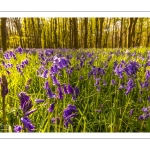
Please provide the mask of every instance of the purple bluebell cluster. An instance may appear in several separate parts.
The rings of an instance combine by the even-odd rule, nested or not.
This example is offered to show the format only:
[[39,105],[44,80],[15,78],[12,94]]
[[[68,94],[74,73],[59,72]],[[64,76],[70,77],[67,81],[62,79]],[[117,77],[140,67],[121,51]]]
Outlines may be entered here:
[[[27,129],[29,133],[30,132],[34,131],[35,127],[31,122],[30,118],[29,120],[29,115],[36,111],[38,109],[34,109],[30,110],[33,106],[29,96],[24,92],[20,92],[18,96],[19,96],[20,102],[20,107],[23,113],[23,118],[22,116],[21,121],[26,129]],[[23,128],[16,126],[14,128],[15,133],[16,132],[20,132]]]
[[77,113],[78,111],[76,107],[76,106],[70,104],[64,109],[63,113],[64,123],[64,125],[67,129],[69,124],[73,124],[73,123],[72,119],[76,117],[77,115],[76,111]]
[[126,65],[124,69],[127,75],[129,76],[136,75],[137,72],[140,66],[136,61],[131,61],[127,64]]
[[129,79],[126,86],[126,90],[125,94],[128,95],[135,86],[134,80],[131,78],[129,78]]
[[148,107],[144,107],[142,108],[143,114],[139,116],[139,120],[147,120],[150,116],[150,106]]
[[16,52],[20,53],[21,55],[23,53],[23,49],[20,47],[19,46],[16,50]]

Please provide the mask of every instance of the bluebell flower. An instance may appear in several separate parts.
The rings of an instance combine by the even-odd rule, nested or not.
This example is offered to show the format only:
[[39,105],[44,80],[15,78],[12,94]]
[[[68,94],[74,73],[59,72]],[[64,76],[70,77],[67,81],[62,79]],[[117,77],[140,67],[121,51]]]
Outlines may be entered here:
[[111,81],[111,85],[114,85],[115,84],[115,80],[113,78]]
[[130,117],[133,115],[134,109],[131,109],[130,112]]
[[44,89],[47,90],[49,89],[49,84],[47,80],[44,84]]
[[6,52],[2,55],[4,55],[4,58],[9,60],[11,58],[9,54],[9,53]]
[[123,89],[124,87],[125,89],[124,83],[123,83],[119,86],[119,90]]
[[114,71],[116,74],[117,75],[121,78],[123,78],[123,74],[124,70],[122,67],[122,64],[118,65],[117,65],[114,70]]
[[54,95],[49,87],[47,90],[47,94],[49,98],[55,98],[55,93]]
[[43,78],[47,78],[48,76],[48,70],[46,69],[41,76]]
[[22,116],[21,121],[24,125],[26,129],[27,127],[28,131],[29,132],[30,132],[34,131],[35,127],[31,122],[31,120],[27,117],[23,117]]
[[76,106],[69,104],[65,110],[63,112],[64,121],[64,125],[67,129],[70,122],[70,124],[73,124],[73,122],[74,121],[70,120],[78,115],[74,112],[77,112],[77,110]]
[[62,100],[63,98],[63,92],[61,87],[59,86],[57,89],[58,95],[58,99]]
[[69,94],[67,89],[67,85],[64,85],[63,88],[64,88],[64,92],[65,94]]
[[23,49],[20,47],[18,47],[16,51],[20,53],[21,55],[23,53]]
[[23,127],[19,125],[15,125],[17,126],[14,126],[14,131],[17,132],[22,132],[20,131],[24,128]]
[[133,79],[130,78],[127,83],[126,90],[125,94],[127,95],[135,86],[135,84],[133,80]]
[[74,94],[74,90],[72,86],[69,84],[68,83],[68,87],[67,91],[68,89],[68,94]]
[[34,109],[32,110],[31,110],[25,113],[25,116],[28,116],[37,110],[38,109]]
[[54,86],[55,85],[60,85],[59,81],[58,81],[54,75],[51,76]]
[[[21,108],[23,111],[24,112],[26,112],[26,110],[29,110],[31,106],[29,105],[31,104],[28,104],[30,97],[24,92],[20,92],[18,96],[19,96]],[[29,106],[29,108],[26,108],[27,103]]]
[[128,76],[135,75],[137,72],[140,65],[136,62],[134,61],[130,61],[125,67],[124,69],[126,73]]
[[46,51],[45,49],[45,54],[46,56],[50,56],[53,55],[53,50],[51,49],[47,49]]
[[41,103],[45,101],[41,99],[40,99],[35,99],[36,104],[37,103]]
[[75,89],[75,97],[78,97],[79,93],[79,88],[77,87],[75,87],[74,91]]
[[55,103],[52,103],[49,108],[48,110],[49,112],[53,112],[54,110]]
[[57,119],[57,122],[60,121],[60,118],[58,117],[55,118],[53,118],[51,119],[52,123],[54,123],[55,125]]
[[146,71],[146,80],[149,80],[150,78],[150,71],[148,71],[150,70]]
[[147,112],[148,110],[148,108],[144,107],[142,109],[143,112]]

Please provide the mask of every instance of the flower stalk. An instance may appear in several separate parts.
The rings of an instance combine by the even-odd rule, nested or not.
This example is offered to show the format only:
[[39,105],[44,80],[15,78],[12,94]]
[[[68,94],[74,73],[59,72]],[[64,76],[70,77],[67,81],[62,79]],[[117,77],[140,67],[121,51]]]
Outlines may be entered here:
[[3,120],[4,132],[6,132],[6,112],[5,107],[6,109],[5,100],[6,96],[8,93],[8,83],[5,75],[2,75],[1,89],[2,103],[3,118]]

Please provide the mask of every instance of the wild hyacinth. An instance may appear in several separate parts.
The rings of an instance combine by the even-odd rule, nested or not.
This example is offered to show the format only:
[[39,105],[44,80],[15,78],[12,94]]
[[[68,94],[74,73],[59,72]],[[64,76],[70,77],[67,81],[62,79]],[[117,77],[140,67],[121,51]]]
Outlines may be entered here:
[[17,132],[22,132],[20,131],[24,128],[23,127],[19,125],[15,125],[17,126],[14,126],[14,131]]
[[130,78],[127,83],[126,88],[126,92],[125,93],[126,95],[130,93],[131,91],[135,86],[134,80],[131,78]]
[[133,61],[130,61],[125,67],[124,69],[127,75],[129,76],[136,75],[137,72],[140,66],[137,62]]
[[46,80],[44,87],[44,89],[48,92],[46,93],[49,98],[55,98],[55,94],[53,94],[49,86],[48,80],[47,82]]
[[45,50],[45,55],[48,57],[52,55],[53,55],[53,50],[52,49],[49,49]]
[[117,73],[115,74],[119,76],[119,78],[123,78],[123,74],[124,70],[122,64],[118,65],[117,65],[114,70],[114,72]]
[[61,100],[63,99],[63,92],[61,87],[59,85],[57,88],[58,95],[57,98]]
[[43,74],[40,76],[43,78],[48,78],[48,70],[46,70],[48,69],[44,70]]
[[9,60],[11,58],[9,54],[10,53],[5,52],[4,54],[4,58]]
[[149,118],[150,118],[150,106],[148,107],[144,107],[142,108],[143,114],[139,116],[139,120],[145,120]]
[[53,112],[54,110],[55,103],[52,103],[49,108],[48,110],[49,112]]
[[67,129],[69,124],[73,124],[73,123],[72,119],[76,117],[78,115],[75,113],[79,111],[77,110],[76,106],[70,104],[66,107],[68,108],[65,108],[63,112],[64,124],[64,125]]
[[[29,131],[27,132],[32,132],[35,128],[31,122],[31,120],[27,117],[38,109],[29,110],[33,107],[31,106],[33,106],[29,96],[24,92],[20,92],[18,96],[19,96],[20,102],[20,107],[23,112],[23,118],[22,116],[21,121],[26,129]],[[14,132],[16,128],[15,126],[14,130]]]
[[115,83],[116,83],[114,79],[111,80],[111,85],[115,85]]
[[23,53],[23,49],[20,47],[19,46],[16,50],[16,52],[20,53],[21,55]]
[[37,103],[41,103],[45,101],[41,99],[40,99],[35,99],[36,104]]
[[3,122],[4,128],[5,130],[6,120],[6,106],[5,101],[6,95],[7,95],[9,91],[8,90],[8,83],[5,75],[2,75],[1,82],[1,90],[2,104],[3,118]]
[[12,51],[9,52],[9,53],[11,57],[13,57],[16,61],[17,59],[15,53]]
[[130,117],[133,115],[134,109],[131,109],[130,112]]
[[24,125],[25,128],[28,129],[28,132],[33,132],[35,130],[35,126],[31,123],[31,120],[27,117],[23,117],[22,116],[21,121]]
[[33,112],[36,110],[33,111],[30,111],[30,110],[32,107],[33,106],[29,96],[24,92],[20,92],[18,96],[19,96],[21,109],[23,112],[24,116],[27,116],[28,113],[28,115],[31,114],[30,112],[34,113]]
[[60,84],[58,80],[57,81],[56,76],[52,75],[51,77],[53,82],[53,85],[55,85],[59,86]]
[[146,80],[149,80],[150,78],[150,71],[148,69],[146,72]]

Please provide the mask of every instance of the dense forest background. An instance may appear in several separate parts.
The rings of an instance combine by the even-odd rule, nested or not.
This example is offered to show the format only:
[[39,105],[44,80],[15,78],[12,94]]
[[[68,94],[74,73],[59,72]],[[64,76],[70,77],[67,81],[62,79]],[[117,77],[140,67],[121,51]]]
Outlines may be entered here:
[[74,49],[83,48],[124,48],[137,47],[141,46],[150,47],[150,18],[1,18],[0,23],[1,27],[0,38],[0,48],[3,47],[3,50],[20,46],[24,48],[76,48]]

